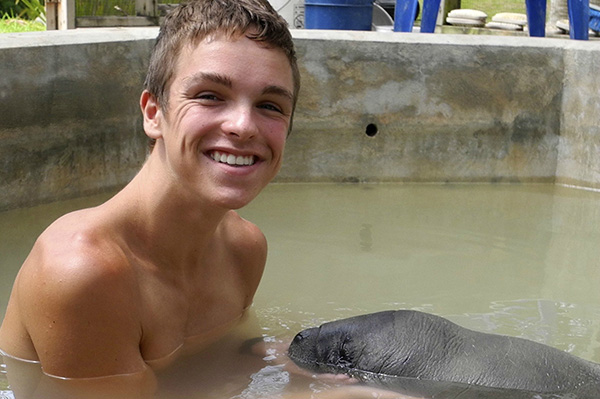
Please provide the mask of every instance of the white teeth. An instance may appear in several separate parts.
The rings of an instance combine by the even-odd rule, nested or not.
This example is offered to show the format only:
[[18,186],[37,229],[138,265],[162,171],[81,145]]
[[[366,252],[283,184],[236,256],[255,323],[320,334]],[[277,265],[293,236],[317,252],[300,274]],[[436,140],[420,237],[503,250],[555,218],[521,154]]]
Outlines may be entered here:
[[228,154],[215,151],[210,154],[212,159],[216,161],[221,163],[225,163],[229,165],[245,166],[254,165],[255,161],[253,156],[236,156],[232,154]]

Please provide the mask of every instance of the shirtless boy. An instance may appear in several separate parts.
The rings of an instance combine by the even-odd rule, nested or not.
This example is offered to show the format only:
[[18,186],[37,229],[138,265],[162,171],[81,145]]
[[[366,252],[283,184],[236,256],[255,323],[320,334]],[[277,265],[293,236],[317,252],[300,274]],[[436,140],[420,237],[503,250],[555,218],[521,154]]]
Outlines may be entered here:
[[194,0],[175,9],[165,20],[155,46],[140,103],[145,133],[156,143],[139,173],[125,188],[101,206],[68,214],[57,220],[39,237],[16,279],[0,334],[0,348],[7,358],[40,364],[44,374],[65,382],[65,392],[76,392],[79,382],[83,387],[77,398],[96,391],[99,397],[145,397],[153,391],[154,372],[172,362],[180,353],[192,351],[222,333],[242,316],[250,305],[264,269],[267,246],[262,231],[233,211],[249,203],[279,171],[299,89],[299,77],[291,36],[284,21],[265,0]]

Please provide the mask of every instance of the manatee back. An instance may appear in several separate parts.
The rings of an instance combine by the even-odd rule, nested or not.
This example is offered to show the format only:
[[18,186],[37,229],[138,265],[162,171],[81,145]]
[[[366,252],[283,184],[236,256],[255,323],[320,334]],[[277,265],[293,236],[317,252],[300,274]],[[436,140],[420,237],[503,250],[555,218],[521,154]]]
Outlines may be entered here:
[[600,366],[557,349],[525,339],[478,332],[464,328],[444,318],[426,313],[407,310],[374,313],[356,321],[370,326],[370,332],[365,333],[361,358],[355,361],[355,369],[385,375],[469,384],[494,388],[504,388],[533,391],[541,393],[557,392],[584,393],[600,399]]
[[[469,331],[443,318],[426,313],[408,310],[380,312],[357,317],[348,328],[354,330],[350,335],[355,336],[356,344],[360,341],[363,347],[360,351],[362,356],[354,361],[357,369],[389,375],[416,378],[442,379],[446,377],[443,371],[449,364],[455,354],[463,352],[465,345],[469,345],[470,335]],[[355,325],[360,325],[363,331],[359,330]]]

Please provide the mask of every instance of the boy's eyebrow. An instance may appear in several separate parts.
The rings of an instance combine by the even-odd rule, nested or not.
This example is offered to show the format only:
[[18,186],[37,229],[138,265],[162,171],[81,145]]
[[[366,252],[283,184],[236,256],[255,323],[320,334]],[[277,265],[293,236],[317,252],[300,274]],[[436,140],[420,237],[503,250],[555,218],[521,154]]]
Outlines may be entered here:
[[[233,87],[233,81],[227,76],[222,74],[209,72],[199,72],[189,76],[188,76],[183,79],[186,86],[192,86],[197,82],[206,81],[210,81],[231,88]],[[271,85],[263,88],[262,94],[273,94],[281,96],[293,101],[293,93],[289,90],[283,87],[276,85]]]
[[293,101],[293,94],[287,89],[283,87],[275,85],[270,85],[272,86],[268,86],[263,90],[262,94],[273,94],[285,97],[291,101]]
[[225,86],[232,89],[233,84],[231,79],[224,75],[216,73],[199,72],[189,76],[188,76],[183,79],[185,84],[190,86],[197,82],[204,81],[211,81],[218,84]]

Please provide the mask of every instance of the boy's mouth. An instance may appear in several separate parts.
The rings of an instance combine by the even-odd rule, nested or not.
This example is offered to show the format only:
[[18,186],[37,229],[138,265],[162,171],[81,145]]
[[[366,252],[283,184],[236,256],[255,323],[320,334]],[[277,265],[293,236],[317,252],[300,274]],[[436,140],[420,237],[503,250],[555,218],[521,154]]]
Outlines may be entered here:
[[253,165],[256,161],[256,157],[251,155],[247,156],[238,156],[228,153],[217,151],[213,151],[208,154],[215,161],[233,166],[249,166]]

